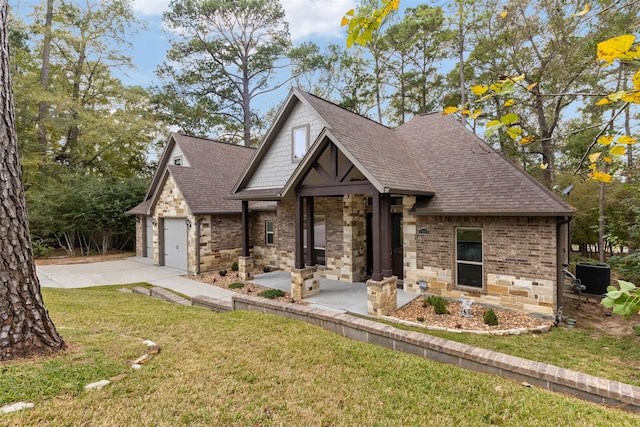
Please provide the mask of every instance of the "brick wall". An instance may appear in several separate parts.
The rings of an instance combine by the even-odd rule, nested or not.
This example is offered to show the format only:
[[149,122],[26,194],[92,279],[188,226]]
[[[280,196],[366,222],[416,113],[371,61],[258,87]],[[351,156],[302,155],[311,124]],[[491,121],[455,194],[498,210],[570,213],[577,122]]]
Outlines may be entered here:
[[[479,302],[551,317],[555,314],[556,283],[557,279],[556,238],[556,218],[492,217],[417,217],[409,215],[404,219],[410,227],[415,220],[416,231],[422,228],[428,229],[430,234],[415,234],[415,249],[411,246],[412,242],[405,239],[405,260],[411,262],[415,256],[415,270],[405,265],[405,290],[419,293],[418,280],[425,280],[429,284],[427,292],[457,299],[462,294],[469,295]],[[483,289],[456,286],[455,280],[455,227],[477,227],[483,229]]]

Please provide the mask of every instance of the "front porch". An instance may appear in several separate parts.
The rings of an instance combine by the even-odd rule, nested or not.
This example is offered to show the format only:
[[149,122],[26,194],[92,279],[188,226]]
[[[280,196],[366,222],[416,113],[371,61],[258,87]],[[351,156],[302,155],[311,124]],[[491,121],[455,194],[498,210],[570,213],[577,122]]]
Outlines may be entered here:
[[[368,309],[368,305],[367,284],[362,282],[350,283],[324,278],[320,278],[320,284],[321,292],[308,297],[303,300],[309,302],[311,306],[327,310],[369,316]],[[285,292],[291,292],[291,273],[286,271],[279,270],[273,272],[262,274],[251,280],[251,282],[262,286],[281,290]],[[397,289],[397,308],[401,307],[418,296],[415,294],[405,293],[402,289]]]

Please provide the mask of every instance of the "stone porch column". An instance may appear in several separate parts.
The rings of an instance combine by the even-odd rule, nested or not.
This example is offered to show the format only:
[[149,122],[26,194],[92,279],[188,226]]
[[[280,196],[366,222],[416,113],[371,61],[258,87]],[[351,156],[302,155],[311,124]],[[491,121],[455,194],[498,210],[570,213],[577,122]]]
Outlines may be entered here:
[[314,295],[320,293],[319,276],[317,273],[317,267],[308,267],[300,269],[296,268],[292,268],[291,273],[292,282],[291,287],[291,294],[293,299],[303,299]]
[[253,257],[247,256],[240,256],[238,259],[238,268],[239,278],[244,281],[253,280],[253,272],[254,262]]
[[379,281],[371,279],[367,281],[367,302],[368,314],[376,317],[389,315],[392,312],[397,309],[397,276],[392,276],[379,280]]

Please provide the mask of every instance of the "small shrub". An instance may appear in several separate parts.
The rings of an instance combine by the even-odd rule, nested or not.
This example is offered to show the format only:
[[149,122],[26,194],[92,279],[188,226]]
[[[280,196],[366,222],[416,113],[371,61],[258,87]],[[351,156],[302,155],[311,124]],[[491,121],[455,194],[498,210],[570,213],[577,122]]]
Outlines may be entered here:
[[499,324],[497,316],[492,308],[489,308],[485,313],[483,319],[484,323],[490,326],[496,326]]
[[424,297],[422,303],[422,307],[425,308],[429,305],[430,305],[428,301],[427,297]]
[[423,322],[425,321],[425,318],[423,317],[417,317],[417,321],[422,323]]
[[616,256],[612,257],[608,260],[608,264],[617,272],[618,278],[627,281],[634,283],[640,283],[640,252],[622,257],[620,256]]
[[276,289],[270,289],[262,292],[257,295],[270,299],[274,299],[285,296],[285,294],[282,290]]
[[32,242],[32,247],[33,253],[35,258],[46,258],[50,257],[53,253],[54,252],[54,248],[47,245],[43,243],[36,242]]
[[272,271],[270,266],[264,265],[262,269],[263,273],[268,273]]
[[446,309],[448,303],[445,299],[440,296],[437,296],[434,295],[427,297],[427,303],[433,307],[434,309],[435,314],[446,314],[448,313],[447,308]]
[[640,336],[640,327],[639,325],[636,325],[632,326],[632,328],[634,332],[637,336]]
[[227,272],[228,271],[224,269],[219,271],[219,275],[223,277],[226,276]]
[[234,261],[231,267],[231,270],[235,272],[239,270],[238,262]]
[[239,289],[244,287],[245,285],[244,283],[238,282],[233,282],[235,283],[231,283],[229,286],[230,289]]

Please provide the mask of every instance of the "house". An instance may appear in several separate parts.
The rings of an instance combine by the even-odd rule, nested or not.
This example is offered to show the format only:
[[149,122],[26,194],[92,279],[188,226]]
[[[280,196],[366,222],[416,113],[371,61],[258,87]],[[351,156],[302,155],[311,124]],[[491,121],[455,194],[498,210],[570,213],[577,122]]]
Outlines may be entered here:
[[[143,202],[127,212],[136,216],[136,256],[152,258],[154,264],[172,267],[193,274],[230,266],[242,253],[242,229],[241,202],[226,199],[236,180],[254,153],[256,149],[247,147],[173,133],[164,150]],[[259,203],[252,205],[252,213],[266,215],[275,208],[272,204]]]
[[[386,127],[298,89],[292,89],[262,143],[231,189],[230,200],[242,201],[243,239],[240,266],[244,276],[250,276],[253,263],[273,264],[292,273],[292,293],[295,298],[303,298],[321,291],[319,278],[324,277],[350,282],[367,281],[369,314],[384,315],[395,309],[397,287],[402,286],[405,292],[434,294],[456,299],[465,294],[477,302],[552,318],[559,315],[563,281],[562,264],[568,257],[568,225],[574,209],[510,162],[453,118],[438,113],[417,116],[396,129]],[[249,202],[277,202],[276,212],[250,213]]]

